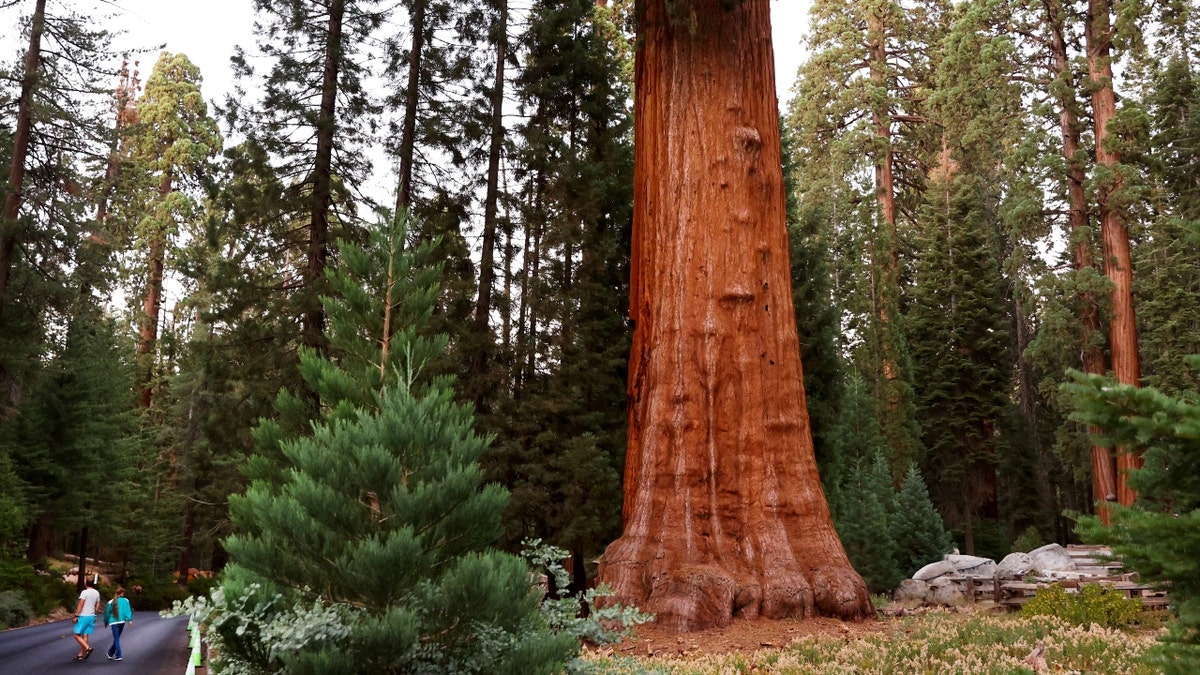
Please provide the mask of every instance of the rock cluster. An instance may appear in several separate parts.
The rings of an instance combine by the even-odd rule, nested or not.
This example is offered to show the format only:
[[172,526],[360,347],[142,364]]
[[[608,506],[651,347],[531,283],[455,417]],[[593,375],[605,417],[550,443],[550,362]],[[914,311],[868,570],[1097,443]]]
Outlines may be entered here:
[[974,587],[978,582],[1020,580],[1032,577],[1041,580],[1077,579],[1095,574],[1089,571],[1081,571],[1066,549],[1059,544],[1049,544],[1027,553],[1016,552],[1008,555],[998,564],[992,559],[966,555],[948,554],[940,561],[930,563],[902,582],[894,593],[894,601],[909,607],[924,605],[958,606],[971,602]]

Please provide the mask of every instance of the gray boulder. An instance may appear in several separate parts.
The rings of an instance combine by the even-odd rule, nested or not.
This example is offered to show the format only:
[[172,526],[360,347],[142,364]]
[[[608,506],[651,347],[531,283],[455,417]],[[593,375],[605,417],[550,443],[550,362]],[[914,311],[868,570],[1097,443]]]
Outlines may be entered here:
[[995,561],[987,558],[965,555],[958,555],[953,554],[945,556],[944,561],[954,566],[956,575],[961,576],[991,576],[995,573],[996,565]]
[[939,577],[929,583],[928,604],[956,607],[968,604],[968,599],[962,587],[949,577]]
[[894,592],[893,597],[894,601],[910,608],[916,607],[925,603],[929,594],[929,585],[927,582],[914,579],[904,579]]
[[1047,544],[1028,553],[1031,562],[1034,574],[1043,575],[1053,572],[1075,571],[1078,567],[1065,548],[1057,544]]
[[1034,566],[1033,561],[1027,553],[1015,552],[1008,555],[997,565],[994,577],[1003,580],[1010,580],[1021,579],[1033,572]]
[[953,563],[943,560],[926,565],[912,575],[912,579],[922,581],[929,581],[947,575],[951,575],[956,573],[957,569]]

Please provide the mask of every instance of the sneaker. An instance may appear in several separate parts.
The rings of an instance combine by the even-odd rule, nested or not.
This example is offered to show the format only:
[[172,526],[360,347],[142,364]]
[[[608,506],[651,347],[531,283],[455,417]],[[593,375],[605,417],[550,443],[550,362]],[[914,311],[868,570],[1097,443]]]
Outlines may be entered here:
[[116,657],[112,659],[115,661],[121,661],[122,659],[122,657]]

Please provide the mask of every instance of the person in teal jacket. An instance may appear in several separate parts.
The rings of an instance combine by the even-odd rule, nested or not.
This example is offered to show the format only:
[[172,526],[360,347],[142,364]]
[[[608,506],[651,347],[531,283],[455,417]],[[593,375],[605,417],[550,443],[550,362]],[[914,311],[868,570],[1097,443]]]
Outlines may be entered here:
[[132,622],[133,615],[130,603],[124,596],[125,591],[122,586],[117,586],[113,599],[106,605],[104,619],[105,625],[111,627],[114,642],[108,651],[108,659],[118,661],[122,660],[122,651],[120,641],[120,637],[126,624]]

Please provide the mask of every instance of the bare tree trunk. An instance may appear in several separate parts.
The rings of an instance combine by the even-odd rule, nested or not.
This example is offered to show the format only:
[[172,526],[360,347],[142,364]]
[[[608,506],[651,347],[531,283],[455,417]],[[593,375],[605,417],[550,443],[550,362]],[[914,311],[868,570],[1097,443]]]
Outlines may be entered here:
[[78,559],[77,592],[84,590],[87,571],[87,552],[89,531],[87,526],[84,526],[80,532],[77,551]]
[[499,174],[501,154],[504,138],[503,113],[508,11],[507,0],[501,0],[499,17],[497,21],[495,53],[496,59],[494,83],[491,105],[491,132],[481,248],[477,299],[474,311],[476,328],[480,337],[480,348],[471,357],[470,369],[475,391],[474,403],[477,410],[487,412],[488,387],[481,384],[486,381],[485,374],[488,369],[490,356],[488,346],[492,344],[490,321],[493,285],[495,276],[494,263],[499,195]]
[[191,566],[191,555],[194,536],[195,516],[195,503],[189,498],[186,505],[185,527],[181,541],[181,549],[178,567],[178,577],[176,583],[180,585],[187,585],[189,581],[188,577]]
[[640,16],[635,92],[635,193],[630,315],[636,322],[629,374],[630,425],[625,480],[624,533],[602,556],[598,579],[614,588],[618,600],[657,614],[659,624],[679,630],[697,630],[743,618],[827,615],[860,619],[872,610],[866,586],[851,566],[835,532],[817,474],[805,402],[790,278],[768,0],[744,0],[727,10],[722,0],[696,0],[689,15],[669,16],[664,0],[649,0]]
[[[139,363],[142,370],[142,389],[139,402],[142,409],[150,409],[153,397],[154,381],[154,364],[158,330],[161,314],[161,306],[165,266],[166,234],[166,223],[162,223],[160,232],[152,233],[148,258],[147,279],[145,295],[143,301],[143,313],[137,351]],[[169,170],[161,179],[158,191],[160,202],[164,202],[172,190],[173,180]]]
[[[1116,107],[1110,54],[1113,34],[1109,0],[1090,0],[1085,32],[1096,142],[1095,149],[1097,170],[1108,173],[1100,182],[1098,193],[1098,206],[1103,244],[1105,274],[1112,282],[1111,300],[1112,312],[1109,328],[1109,339],[1113,374],[1119,383],[1140,386],[1140,368],[1136,322],[1132,296],[1132,264],[1129,238],[1124,215],[1110,203],[1113,195],[1121,189],[1123,182],[1119,173],[1120,155],[1110,144],[1108,125],[1115,118]],[[1117,502],[1123,505],[1133,505],[1137,493],[1127,485],[1127,473],[1142,466],[1141,455],[1132,451],[1116,453]]]
[[[333,142],[337,126],[336,117],[337,96],[342,51],[344,0],[335,0],[331,3],[325,50],[320,109],[316,124],[316,148],[313,175],[313,189],[307,257],[306,283],[311,287],[322,283],[327,265],[330,213],[332,206],[332,160]],[[302,342],[306,347],[323,350],[325,346],[324,333],[325,315],[319,299],[313,297],[305,309],[302,324]]]
[[[1066,43],[1063,11],[1059,0],[1043,0],[1048,23],[1052,32],[1051,55],[1057,77],[1064,80],[1072,86],[1059,88],[1060,125],[1063,142],[1062,150],[1067,168],[1067,185],[1070,229],[1075,269],[1079,271],[1095,268],[1091,244],[1088,237],[1090,216],[1085,187],[1086,175],[1080,143],[1080,131],[1075,98],[1076,89]],[[1080,295],[1083,338],[1081,349],[1083,370],[1090,374],[1104,375],[1107,370],[1102,346],[1096,338],[1100,335],[1101,322],[1098,301],[1093,293],[1085,291]],[[1102,505],[1117,498],[1116,462],[1110,448],[1092,445],[1093,498],[1099,516],[1104,524],[1109,524],[1111,514]],[[1099,431],[1093,428],[1089,432]]]
[[420,0],[414,5],[410,19],[412,33],[410,47],[408,69],[408,78],[405,93],[405,106],[401,129],[401,141],[399,151],[399,183],[397,191],[396,210],[397,214],[410,209],[412,204],[412,185],[415,139],[415,129],[420,97],[419,91],[421,64],[424,49],[427,0]]
[[32,565],[38,565],[49,556],[53,534],[51,517],[47,514],[41,514],[33,521],[29,531],[29,543],[26,553],[26,561]]

